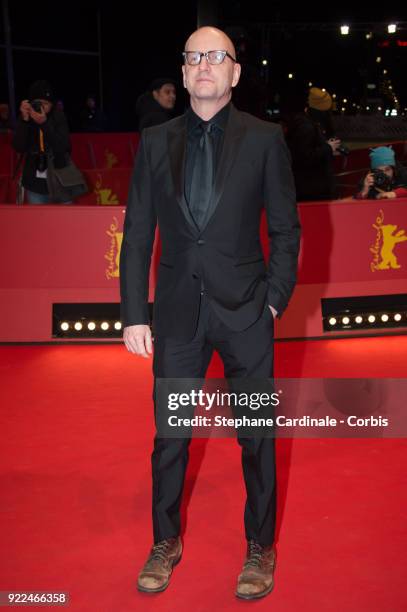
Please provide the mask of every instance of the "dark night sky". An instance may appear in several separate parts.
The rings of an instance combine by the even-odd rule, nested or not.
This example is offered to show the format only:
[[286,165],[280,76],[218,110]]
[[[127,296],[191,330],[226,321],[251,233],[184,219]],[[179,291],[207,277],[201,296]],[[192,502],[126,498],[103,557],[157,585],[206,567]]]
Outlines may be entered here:
[[[185,40],[197,24],[196,3],[145,3],[141,11],[135,3],[132,8],[125,2],[72,2],[66,3],[43,1],[39,4],[9,2],[13,44],[97,51],[97,29],[96,8],[100,6],[102,19],[103,87],[105,108],[111,120],[111,129],[134,129],[133,109],[136,98],[145,88],[151,79],[157,76],[180,76],[180,54]],[[400,13],[387,14],[384,9],[370,7],[368,18],[366,5],[358,9],[349,4],[328,5],[325,9],[303,3],[297,9],[282,2],[227,1],[216,4],[218,26],[234,32],[241,29],[247,36],[245,71],[246,78],[239,95],[240,106],[255,112],[265,95],[270,102],[276,93],[289,95],[301,93],[308,81],[356,100],[362,93],[363,69],[367,71],[369,80],[375,79],[378,69],[386,66],[403,105],[407,107],[406,88],[403,81],[407,66],[407,47],[380,49],[382,64],[377,66],[374,60],[377,55],[379,37],[368,43],[361,32],[346,38],[337,34],[314,31],[305,33],[279,29],[272,33],[268,49],[269,71],[267,85],[263,77],[260,61],[265,51],[261,43],[261,29],[253,23],[279,20],[285,22],[316,21],[379,21],[400,20]],[[65,102],[67,113],[74,116],[87,93],[99,90],[97,58],[35,52],[15,51],[13,55],[17,101],[25,97],[29,83],[38,78],[48,78]],[[0,48],[0,101],[7,99],[5,52]],[[178,110],[183,111],[186,100],[180,80]],[[4,43],[4,27],[0,17],[0,41]],[[293,71],[296,79],[288,84],[287,73]],[[407,41],[407,31],[396,36]]]

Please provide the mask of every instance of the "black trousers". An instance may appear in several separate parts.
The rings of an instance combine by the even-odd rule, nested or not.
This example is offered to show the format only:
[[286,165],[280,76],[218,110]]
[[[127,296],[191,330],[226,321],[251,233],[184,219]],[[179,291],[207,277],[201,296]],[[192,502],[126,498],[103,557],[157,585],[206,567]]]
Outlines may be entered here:
[[[153,394],[156,424],[157,426],[156,378],[204,378],[214,349],[218,351],[224,365],[225,378],[244,378],[269,379],[273,377],[274,319],[267,303],[261,317],[246,330],[235,332],[222,323],[212,308],[207,294],[202,292],[200,310],[196,332],[192,341],[187,343],[164,337],[155,336],[153,357],[154,389]],[[247,540],[254,539],[265,547],[273,543],[275,532],[276,499],[275,438],[271,437],[240,437],[238,432],[238,442],[242,449],[242,465],[247,497],[244,515],[245,533]],[[180,508],[185,476],[189,455],[190,438],[168,438],[155,435],[152,457],[153,496],[152,506],[154,542],[180,535]]]

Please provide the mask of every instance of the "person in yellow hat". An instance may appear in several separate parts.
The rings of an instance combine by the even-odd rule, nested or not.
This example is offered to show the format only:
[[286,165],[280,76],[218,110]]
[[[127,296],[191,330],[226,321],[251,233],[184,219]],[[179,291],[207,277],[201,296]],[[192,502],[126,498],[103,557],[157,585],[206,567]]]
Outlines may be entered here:
[[315,109],[321,111],[330,111],[333,105],[333,101],[331,96],[326,90],[320,89],[316,87],[310,87],[308,95],[308,108]]
[[311,87],[308,92],[306,107],[304,112],[295,114],[288,126],[286,137],[292,155],[293,169],[298,201],[329,200],[335,198],[335,182],[333,166],[333,158],[341,146],[341,141],[334,136],[331,115],[333,103],[331,95],[325,90],[315,87]]

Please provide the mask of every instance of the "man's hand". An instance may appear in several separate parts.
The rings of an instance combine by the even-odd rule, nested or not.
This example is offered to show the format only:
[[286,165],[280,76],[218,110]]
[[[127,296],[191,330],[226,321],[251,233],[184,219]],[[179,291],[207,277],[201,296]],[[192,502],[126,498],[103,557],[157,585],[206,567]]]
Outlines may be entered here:
[[45,111],[43,107],[41,107],[41,112],[39,113],[35,111],[31,106],[30,114],[29,112],[30,116],[36,123],[40,125],[46,122],[47,120],[47,116]]
[[269,307],[273,315],[274,320],[275,319],[278,313],[276,309],[270,305],[269,306]]
[[140,324],[136,325],[126,326],[123,331],[123,339],[127,349],[129,352],[148,358],[152,353],[152,337],[149,325]]
[[370,189],[370,188],[374,186],[374,177],[373,173],[369,172],[366,176],[363,183],[363,186],[361,194],[365,197],[367,196]]
[[23,100],[21,103],[20,107],[20,111],[22,115],[23,120],[27,122],[29,121],[30,117],[30,111],[31,113],[32,108],[28,100]]

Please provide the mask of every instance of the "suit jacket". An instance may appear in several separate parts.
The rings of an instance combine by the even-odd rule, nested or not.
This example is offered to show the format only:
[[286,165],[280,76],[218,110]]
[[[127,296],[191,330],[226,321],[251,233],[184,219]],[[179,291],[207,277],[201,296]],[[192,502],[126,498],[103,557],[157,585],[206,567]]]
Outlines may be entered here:
[[[190,214],[184,193],[184,166],[187,136],[185,115],[164,124],[145,129],[142,134],[130,186],[120,261],[121,309],[123,326],[148,323],[148,281],[152,250],[157,220],[162,244],[162,250],[156,287],[153,315],[153,330],[155,334],[187,341],[193,337],[199,312],[201,277],[214,309],[221,320],[233,330],[243,330],[256,321],[263,311],[265,299],[276,308],[280,318],[295,286],[300,236],[300,231],[290,157],[281,128],[239,111],[231,105],[211,200],[204,224],[199,231]],[[267,267],[261,248],[259,229],[260,216],[263,206],[266,212],[271,249]]]

